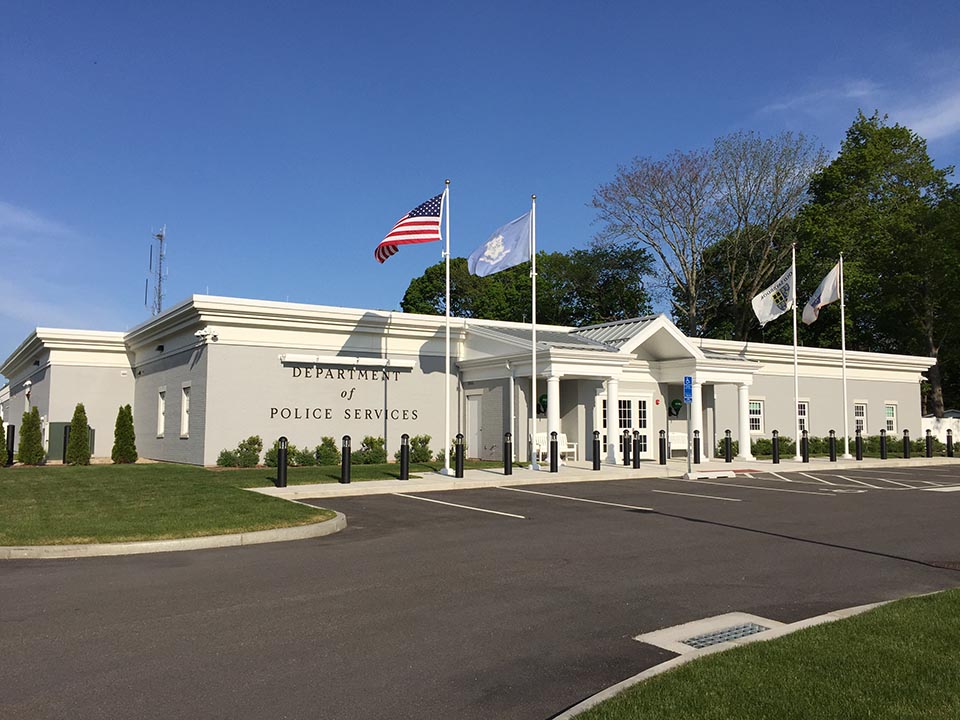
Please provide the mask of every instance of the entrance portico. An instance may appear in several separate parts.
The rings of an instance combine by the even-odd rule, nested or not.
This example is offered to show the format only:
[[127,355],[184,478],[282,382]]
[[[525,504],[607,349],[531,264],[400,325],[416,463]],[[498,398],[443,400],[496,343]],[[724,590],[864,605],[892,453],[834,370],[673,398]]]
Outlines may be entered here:
[[[704,432],[714,407],[705,407],[704,388],[719,384],[736,384],[739,389],[739,437],[747,438],[740,457],[750,460],[749,388],[759,364],[734,358],[704,354],[664,316],[660,315],[570,330],[547,326],[537,328],[536,367],[534,371],[529,328],[471,325],[466,336],[464,352],[458,366],[465,392],[472,398],[483,391],[500,407],[470,413],[471,417],[501,415],[504,420],[484,436],[481,445],[492,448],[500,445],[499,436],[508,431],[515,436],[514,449],[518,460],[529,460],[530,447],[537,434],[550,439],[555,432],[582,448],[581,459],[593,460],[593,432],[600,432],[602,462],[619,465],[623,459],[624,430],[638,433],[641,459],[654,459],[659,430],[669,431],[668,407],[674,385],[681,385],[685,376],[693,377],[693,397],[689,409],[691,432],[700,433],[702,457],[711,458],[716,441],[714,423]],[[530,397],[530,374],[536,371],[538,398]],[[509,402],[494,401],[497,387],[510,393]],[[535,420],[531,409],[540,404]],[[693,438],[685,438],[688,451]]]

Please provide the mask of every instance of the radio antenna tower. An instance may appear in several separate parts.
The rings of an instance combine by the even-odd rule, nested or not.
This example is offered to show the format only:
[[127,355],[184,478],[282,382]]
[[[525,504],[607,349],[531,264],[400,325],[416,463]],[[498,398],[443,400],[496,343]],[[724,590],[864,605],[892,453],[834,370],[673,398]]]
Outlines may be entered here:
[[[164,295],[163,288],[166,271],[164,266],[165,256],[165,245],[166,225],[160,231],[152,236],[157,242],[156,265],[154,269],[154,244],[152,240],[150,247],[149,270],[154,279],[154,288],[152,304],[150,308],[152,317],[158,315],[162,312]],[[148,304],[149,277],[145,283],[144,304],[146,308]]]

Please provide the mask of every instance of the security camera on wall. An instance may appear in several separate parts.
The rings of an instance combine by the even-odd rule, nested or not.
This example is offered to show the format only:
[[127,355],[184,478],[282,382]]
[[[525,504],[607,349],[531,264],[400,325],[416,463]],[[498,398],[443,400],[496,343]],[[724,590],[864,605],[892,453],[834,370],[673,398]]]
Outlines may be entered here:
[[203,339],[208,337],[212,332],[207,328],[203,328],[194,333],[195,337]]

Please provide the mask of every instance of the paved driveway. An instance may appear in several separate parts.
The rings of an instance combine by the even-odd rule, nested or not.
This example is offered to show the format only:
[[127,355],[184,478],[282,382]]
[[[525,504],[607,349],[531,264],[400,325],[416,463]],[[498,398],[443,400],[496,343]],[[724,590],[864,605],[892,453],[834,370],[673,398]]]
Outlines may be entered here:
[[239,718],[547,718],[584,697],[670,657],[670,653],[633,641],[633,635],[699,618],[737,610],[787,622],[844,607],[960,585],[960,534],[958,523],[960,471],[937,467],[888,471],[753,473],[728,480],[651,479],[328,499],[321,503],[345,513],[351,526],[339,535],[308,541],[163,555],[43,561],[6,561],[0,565],[0,716],[5,718],[206,717]]

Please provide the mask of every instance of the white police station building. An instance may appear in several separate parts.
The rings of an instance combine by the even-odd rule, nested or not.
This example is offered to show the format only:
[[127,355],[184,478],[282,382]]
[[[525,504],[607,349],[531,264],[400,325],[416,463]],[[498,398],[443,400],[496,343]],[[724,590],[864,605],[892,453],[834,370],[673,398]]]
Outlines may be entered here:
[[[530,325],[482,320],[451,319],[451,373],[444,373],[445,318],[403,313],[196,295],[125,333],[37,328],[0,366],[9,383],[0,392],[4,423],[19,427],[23,413],[35,405],[40,413],[50,460],[60,460],[63,431],[78,401],[84,403],[94,436],[94,456],[109,457],[118,406],[133,406],[138,453],[145,458],[202,465],[214,464],[220,452],[255,434],[268,446],[281,434],[298,446],[315,447],[323,436],[351,435],[355,448],[365,435],[385,438],[389,458],[399,447],[401,434],[430,435],[434,452],[444,448],[444,383],[450,383],[452,434],[464,434],[468,457],[502,459],[504,432],[512,432],[518,461],[529,459],[532,354]],[[606,439],[638,430],[642,458],[656,460],[659,431],[666,430],[675,445],[686,446],[689,411],[691,428],[700,432],[707,458],[729,428],[734,439],[795,435],[796,418],[813,435],[844,432],[840,350],[799,348],[799,408],[794,405],[793,346],[688,338],[664,314],[581,328],[538,325],[536,337],[537,432],[565,434],[571,460],[592,461],[592,437],[599,430],[604,462],[620,462],[620,444]],[[921,431],[920,380],[934,359],[899,355],[847,352],[849,434],[859,428],[867,435]],[[684,376],[692,377],[692,402],[674,414],[673,401],[682,400]]]

